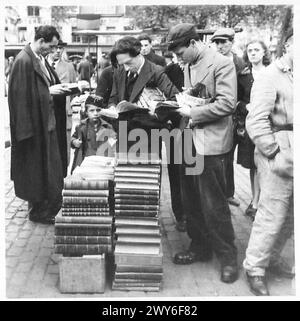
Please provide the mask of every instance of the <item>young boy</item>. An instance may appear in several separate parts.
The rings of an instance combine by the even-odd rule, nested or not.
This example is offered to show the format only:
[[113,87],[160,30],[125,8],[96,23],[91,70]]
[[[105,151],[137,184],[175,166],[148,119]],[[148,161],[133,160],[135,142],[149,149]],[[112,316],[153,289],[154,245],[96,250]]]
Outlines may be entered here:
[[81,122],[76,128],[71,140],[71,147],[75,149],[74,159],[71,172],[75,169],[75,167],[80,165],[86,156],[97,155],[110,157],[114,157],[115,153],[116,139],[116,134],[112,125],[105,120],[104,117],[101,117],[102,97],[96,96],[88,96],[85,102],[85,111],[87,118],[81,121]]

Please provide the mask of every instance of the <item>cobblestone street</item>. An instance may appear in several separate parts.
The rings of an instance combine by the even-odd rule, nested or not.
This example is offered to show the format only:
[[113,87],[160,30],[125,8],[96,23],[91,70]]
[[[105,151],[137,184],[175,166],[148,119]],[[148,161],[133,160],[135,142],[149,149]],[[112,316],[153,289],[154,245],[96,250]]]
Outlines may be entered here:
[[[181,297],[252,296],[247,285],[245,275],[241,267],[252,223],[243,214],[250,200],[250,186],[247,171],[239,166],[235,167],[236,194],[241,202],[241,207],[231,207],[234,226],[236,234],[236,243],[239,254],[240,275],[239,280],[232,284],[225,284],[220,281],[219,270],[219,265],[216,259],[208,263],[195,263],[189,266],[177,266],[172,263],[172,256],[178,251],[189,245],[189,240],[187,234],[176,231],[170,203],[169,186],[166,168],[163,168],[161,205],[161,217],[162,239],[164,258],[164,273],[162,289],[159,293],[150,293],[134,291],[130,292],[112,291],[110,281],[106,282],[106,289],[104,294],[60,294],[59,286],[58,255],[53,253],[54,246],[53,241],[54,226],[34,223],[29,221],[27,215],[27,202],[15,197],[13,185],[9,178],[10,154],[10,148],[7,148],[5,154],[6,176],[5,186],[6,190],[5,200],[6,216],[6,264],[7,298],[70,298],[133,297]],[[295,295],[295,287],[294,280],[281,279],[269,277],[269,288],[272,295],[277,296],[288,296]],[[293,264],[293,243],[291,239],[286,246],[283,254],[288,263]]]

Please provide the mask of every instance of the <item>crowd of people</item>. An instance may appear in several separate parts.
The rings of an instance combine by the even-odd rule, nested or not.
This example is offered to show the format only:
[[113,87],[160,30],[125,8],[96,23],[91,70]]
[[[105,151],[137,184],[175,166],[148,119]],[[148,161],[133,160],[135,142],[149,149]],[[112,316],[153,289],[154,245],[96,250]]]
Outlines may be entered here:
[[226,283],[234,283],[239,276],[234,228],[232,224],[230,206],[239,206],[240,202],[235,195],[234,172],[234,158],[237,154],[237,163],[249,170],[252,199],[245,213],[254,221],[243,264],[250,289],[256,295],[269,295],[265,271],[290,278],[294,277],[293,269],[279,256],[286,242],[293,235],[293,30],[286,33],[285,53],[272,62],[266,44],[260,39],[252,40],[245,45],[244,57],[238,57],[233,51],[235,32],[229,28],[220,28],[213,35],[210,43],[203,43],[193,24],[183,23],[170,28],[167,38],[168,51],[159,56],[153,51],[151,38],[147,35],[142,35],[137,38],[126,36],[116,42],[109,56],[98,65],[96,95],[88,96],[84,104],[85,116],[71,136],[72,120],[71,93],[65,83],[73,83],[79,80],[89,81],[95,70],[88,55],[76,68],[62,57],[66,46],[54,27],[45,25],[36,29],[34,41],[30,43],[19,53],[10,69],[8,95],[11,135],[11,177],[14,182],[16,196],[29,202],[29,220],[52,225],[55,217],[61,206],[63,179],[66,175],[70,157],[70,148],[75,148],[75,156],[72,168],[80,164],[84,156],[97,155],[101,145],[108,142],[107,156],[111,156],[120,150],[120,135],[117,124],[121,117],[109,118],[110,113],[114,114],[120,103],[137,104],[145,88],[158,88],[167,101],[175,101],[178,94],[200,85],[204,88],[202,98],[207,102],[201,106],[196,100],[179,101],[177,110],[168,118],[160,119],[155,113],[131,115],[127,120],[129,129],[140,128],[151,134],[151,129],[181,129],[181,138],[192,133],[192,143],[184,147],[203,160],[203,171],[192,175],[186,175],[186,169],[192,166],[185,162],[178,164],[174,160],[178,149],[175,143],[168,154],[168,170],[172,207],[178,231],[186,232],[191,240],[188,250],[174,254],[174,264],[189,264],[210,261],[215,253],[220,263],[220,279]]

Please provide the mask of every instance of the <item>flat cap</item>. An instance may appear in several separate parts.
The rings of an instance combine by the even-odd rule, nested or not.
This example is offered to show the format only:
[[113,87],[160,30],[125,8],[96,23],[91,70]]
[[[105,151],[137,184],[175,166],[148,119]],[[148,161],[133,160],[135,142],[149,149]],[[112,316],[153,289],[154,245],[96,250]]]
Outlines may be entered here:
[[224,39],[222,40],[231,39],[229,38],[233,39],[235,35],[235,31],[231,28],[221,28],[217,30],[216,30],[211,39],[212,42],[218,39]]
[[181,23],[171,28],[167,37],[168,50],[171,50],[178,46],[182,43],[195,38],[198,38],[198,34],[197,34],[195,26],[193,24],[185,23]]
[[85,108],[88,105],[92,105],[98,107],[103,107],[103,97],[95,95],[89,95],[86,99],[85,104]]

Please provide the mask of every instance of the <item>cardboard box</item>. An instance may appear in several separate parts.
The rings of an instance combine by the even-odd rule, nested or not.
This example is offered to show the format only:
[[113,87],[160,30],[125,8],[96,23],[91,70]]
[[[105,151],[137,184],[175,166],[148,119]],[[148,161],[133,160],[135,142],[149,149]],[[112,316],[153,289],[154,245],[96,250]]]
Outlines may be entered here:
[[105,265],[105,254],[100,255],[85,255],[81,257],[61,257],[59,261],[60,289],[61,293],[104,293],[105,289],[106,278]]

